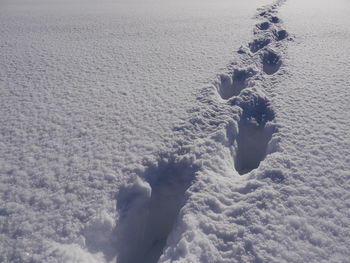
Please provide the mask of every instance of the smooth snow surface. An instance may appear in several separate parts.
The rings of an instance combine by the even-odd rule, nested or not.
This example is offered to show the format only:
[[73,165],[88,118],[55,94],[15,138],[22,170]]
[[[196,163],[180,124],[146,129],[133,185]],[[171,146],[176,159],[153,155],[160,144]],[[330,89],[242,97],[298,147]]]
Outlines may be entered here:
[[0,123],[0,262],[115,262],[120,263],[193,262],[276,262],[347,262],[350,257],[350,202],[349,189],[350,167],[349,102],[349,54],[346,50],[350,45],[350,4],[344,0],[335,0],[331,7],[324,2],[295,0],[270,2],[261,0],[242,1],[158,1],[154,0],[80,1],[6,0],[1,2],[0,17]]

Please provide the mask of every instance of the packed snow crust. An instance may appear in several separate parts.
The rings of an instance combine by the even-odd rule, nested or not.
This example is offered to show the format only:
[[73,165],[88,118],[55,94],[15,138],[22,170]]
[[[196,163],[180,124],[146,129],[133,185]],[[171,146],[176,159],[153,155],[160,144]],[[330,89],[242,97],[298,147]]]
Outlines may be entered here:
[[[329,9],[322,2],[288,1],[278,0],[273,3],[258,1],[235,6],[227,1],[217,3],[193,1],[163,5],[154,0],[142,5],[136,1],[111,3],[106,6],[90,1],[82,16],[78,5],[56,4],[60,15],[42,16],[43,10],[51,10],[43,2],[30,8],[33,13],[16,20],[26,9],[23,2],[8,3],[4,7],[17,15],[5,15],[5,27],[0,28],[2,52],[0,77],[2,110],[1,125],[1,153],[0,262],[107,262],[130,263],[185,262],[348,262],[350,237],[349,168],[349,117],[348,89],[349,55],[343,52],[349,44],[349,21],[345,19],[350,6],[342,0]],[[235,15],[227,5],[242,10],[242,16]],[[259,6],[253,19],[254,5]],[[218,71],[217,79],[210,81]]]

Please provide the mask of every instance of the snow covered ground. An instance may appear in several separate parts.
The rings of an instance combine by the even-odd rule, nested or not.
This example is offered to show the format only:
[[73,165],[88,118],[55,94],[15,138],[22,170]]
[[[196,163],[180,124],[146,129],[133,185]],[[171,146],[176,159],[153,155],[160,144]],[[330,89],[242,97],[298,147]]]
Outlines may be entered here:
[[158,1],[154,0],[140,1],[81,1],[5,0],[0,3],[0,103],[0,194],[0,262],[116,262],[120,263],[199,262],[348,262],[350,241],[349,154],[349,72],[350,21],[347,16],[350,6],[346,0],[335,0],[331,7],[325,2],[296,0],[271,2],[266,0],[234,1]]

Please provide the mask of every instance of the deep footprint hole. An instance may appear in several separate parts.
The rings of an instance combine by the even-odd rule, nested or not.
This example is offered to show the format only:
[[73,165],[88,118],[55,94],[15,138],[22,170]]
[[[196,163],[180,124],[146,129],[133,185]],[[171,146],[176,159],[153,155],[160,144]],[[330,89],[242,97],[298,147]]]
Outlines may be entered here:
[[279,23],[280,21],[280,19],[276,16],[271,16],[269,20],[271,21],[269,22],[275,23]]
[[244,90],[248,85],[248,79],[254,76],[257,72],[254,68],[251,67],[247,68],[235,68],[232,74],[232,77],[224,74],[220,76],[218,91],[220,95],[223,99],[228,99],[234,96],[238,96],[242,90]]
[[257,25],[257,27],[261,30],[265,30],[269,29],[270,25],[270,23],[268,22],[263,22]]
[[271,41],[269,38],[258,38],[260,39],[255,39],[251,42],[248,45],[251,52],[255,53],[264,47],[268,45]]
[[265,96],[248,90],[239,96],[243,98],[243,100],[238,101],[238,104],[243,110],[239,124],[239,132],[237,138],[237,149],[235,159],[235,168],[238,173],[242,175],[247,173],[259,167],[261,161],[266,157],[268,144],[276,130],[275,126],[270,124],[274,118],[275,114],[269,102]]
[[266,74],[271,75],[277,72],[281,66],[282,65],[282,61],[280,55],[279,55],[274,51],[270,49],[268,49],[264,51],[261,56],[263,66],[263,70]]
[[157,166],[151,166],[145,171],[144,176],[146,182],[150,188],[150,194],[145,187],[139,186],[135,184],[120,191],[117,197],[118,204],[117,207],[120,215],[120,219],[118,233],[118,263],[156,263],[162,254],[168,237],[172,230],[178,217],[180,211],[186,200],[185,192],[188,189],[195,177],[199,167],[185,161],[168,161],[164,160],[159,162]]
[[288,36],[288,32],[286,30],[282,29],[282,30],[275,31],[274,34],[277,40],[280,41],[284,39]]

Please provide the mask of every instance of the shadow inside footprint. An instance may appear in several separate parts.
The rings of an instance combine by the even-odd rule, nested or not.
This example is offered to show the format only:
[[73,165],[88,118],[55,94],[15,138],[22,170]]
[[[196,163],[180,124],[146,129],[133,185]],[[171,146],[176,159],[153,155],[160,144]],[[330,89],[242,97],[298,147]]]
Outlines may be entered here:
[[232,77],[231,77],[227,75],[221,75],[220,78],[220,82],[218,87],[218,91],[220,95],[223,99],[228,99],[234,96],[238,96],[242,90],[246,88],[248,85],[248,79],[255,75],[257,72],[254,68],[250,67],[246,68],[237,68],[233,70]]
[[240,130],[237,142],[237,154],[235,162],[235,167],[239,174],[245,174],[258,167],[261,161],[265,158],[267,149],[268,143],[271,140],[272,134],[271,130],[263,124],[259,124],[254,120],[250,119],[243,119],[238,126]]
[[282,30],[275,31],[274,34],[277,40],[280,41],[284,39],[288,36],[288,34],[286,30],[282,29]]
[[276,16],[271,16],[269,20],[271,21],[269,22],[275,23],[279,23],[280,21],[280,19]]
[[258,38],[260,39],[255,39],[251,42],[248,44],[251,52],[255,53],[264,47],[268,45],[271,41],[269,38]]
[[280,55],[279,55],[274,51],[271,49],[266,49],[261,55],[262,62],[263,66],[263,70],[266,74],[271,75],[277,72],[281,66],[282,65],[282,61]]
[[117,197],[117,206],[120,216],[119,224],[117,232],[118,238],[118,262],[123,263],[156,263],[160,257],[166,244],[168,236],[172,230],[181,208],[185,202],[185,193],[193,180],[198,167],[185,161],[173,161],[161,160],[157,166],[151,166],[145,171],[144,176],[146,182],[143,181],[144,187],[137,183],[120,190]]
[[269,102],[265,96],[251,90],[244,90],[235,104],[241,107],[243,110],[239,124],[239,131],[237,139],[237,149],[235,159],[235,169],[241,175],[249,172],[258,167],[260,163],[266,156],[268,144],[272,137],[272,135],[276,130],[275,126],[268,123],[274,119],[274,112]]
[[257,25],[257,27],[261,30],[265,30],[269,29],[270,25],[269,22],[263,22]]

